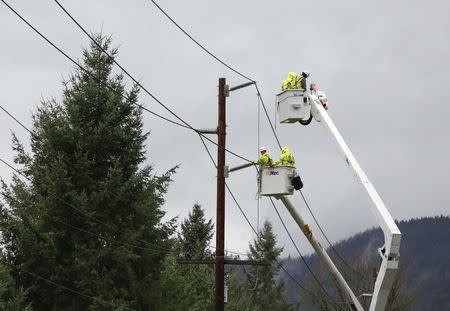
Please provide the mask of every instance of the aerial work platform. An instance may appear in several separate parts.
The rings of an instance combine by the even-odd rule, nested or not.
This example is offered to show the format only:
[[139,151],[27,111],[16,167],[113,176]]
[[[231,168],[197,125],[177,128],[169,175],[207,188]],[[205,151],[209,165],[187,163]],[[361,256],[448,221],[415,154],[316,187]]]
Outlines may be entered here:
[[266,167],[260,167],[258,178],[258,192],[260,196],[292,195],[294,191],[294,186],[292,182],[294,177],[298,176],[295,167],[291,166],[278,166],[272,167],[268,166]]
[[[384,234],[384,244],[378,249],[381,257],[381,263],[372,293],[368,294],[372,297],[368,311],[384,311],[388,303],[388,298],[394,282],[399,263],[400,253],[401,233],[395,222],[375,188],[361,168],[333,122],[327,112],[327,99],[325,93],[316,89],[312,92],[293,89],[288,89],[278,94],[276,107],[280,123],[292,124],[298,121],[303,125],[308,125],[313,118],[322,124],[336,143],[344,159],[347,166],[351,169],[357,180],[363,187],[372,202],[370,206]],[[293,206],[287,198],[282,195],[277,196],[275,192],[284,190],[272,188],[270,179],[265,180],[264,173],[261,177],[261,195],[273,195],[282,201],[307,237],[316,251],[335,278],[342,292],[346,294],[346,299],[350,304],[352,310],[365,311],[358,300],[361,295],[356,296],[324,250],[316,245],[314,236]]]
[[308,119],[311,107],[309,103],[309,99],[306,93],[301,89],[287,89],[277,95],[277,110],[280,123],[294,123],[301,120],[303,121]]

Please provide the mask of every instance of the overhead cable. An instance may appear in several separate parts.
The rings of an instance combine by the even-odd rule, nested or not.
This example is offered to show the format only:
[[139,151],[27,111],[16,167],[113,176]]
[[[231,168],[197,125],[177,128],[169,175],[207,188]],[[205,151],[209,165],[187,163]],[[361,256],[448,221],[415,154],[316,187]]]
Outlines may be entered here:
[[[235,204],[236,205],[243,216],[247,223],[258,238],[259,238],[259,233],[257,232],[240,205],[234,194],[231,190],[227,182],[225,184],[228,192],[232,198]],[[292,279],[298,287],[314,298],[317,298],[314,293],[313,293],[307,289],[297,280],[293,277],[291,273],[287,271],[283,265],[281,264],[277,258],[273,259],[279,267],[285,272],[288,277]],[[203,140],[201,136],[200,137],[200,138],[212,162],[217,169],[217,166],[213,157],[211,153]],[[332,302],[338,310],[343,310],[343,309],[332,300]],[[270,254],[270,250],[266,249],[266,252],[267,250]]]
[[33,272],[28,271],[22,268],[17,265],[12,264],[2,260],[2,263],[16,269],[37,279],[40,279],[54,286],[73,293],[83,297],[86,298],[96,301],[98,301],[104,304],[111,306],[116,309],[117,305],[112,302],[109,302],[104,300],[97,297],[94,297],[73,289],[61,284],[57,283],[42,276]]
[[314,279],[330,301],[331,302],[336,306],[337,304],[324,287],[321,282],[314,273],[304,257],[301,253],[291,234],[288,229],[279,212],[276,206],[271,197],[269,197],[270,200],[272,205],[282,224],[289,238],[294,246],[302,261],[307,268],[307,269]]
[[258,96],[260,97],[263,108],[270,125],[272,131],[279,147],[281,149],[282,147],[278,137],[277,136],[273,125],[268,114],[268,112],[261,94],[257,84],[257,81],[241,73],[241,72],[227,64],[227,63],[218,57],[203,45],[201,44],[172,18],[166,11],[162,9],[160,5],[153,0],[149,0],[177,27],[181,31],[198,46],[217,61],[235,73],[253,83],[254,83]]
[[252,82],[256,83],[256,81],[247,76],[243,74],[239,71],[235,69],[224,61],[222,60],[200,43],[194,38],[170,16],[165,12],[167,11],[163,10],[159,4],[152,0],[149,0],[172,22],[172,23],[190,39],[198,46],[217,61],[226,67],[240,76]]
[[[8,8],[26,24],[36,33],[60,53],[64,56],[84,72],[90,76],[95,80],[99,80],[95,75],[81,65],[55,44],[51,41],[44,35],[32,25],[4,0],[1,0]],[[216,146],[218,145],[217,143],[208,137],[199,132],[175,113],[152,94],[147,90],[148,94],[160,105],[184,124],[179,123],[162,116],[150,110],[142,105],[137,103],[132,103],[144,110],[166,121],[171,123],[194,131]],[[227,149],[225,151],[243,160],[248,162],[252,162],[252,161],[238,154]],[[117,93],[117,90],[116,90],[107,84],[105,86],[112,91]],[[130,98],[122,94],[119,95],[126,100]],[[99,44],[95,40],[94,41],[95,44]],[[137,81],[137,80],[133,78],[133,81]],[[141,85],[140,83],[136,85]],[[109,57],[111,57],[109,54],[108,52]]]
[[342,257],[332,244],[325,233],[317,220],[308,203],[302,191],[300,189],[300,192],[304,202],[312,216],[319,229],[331,248],[337,256],[345,265],[349,269],[361,278],[365,278],[363,276],[348,264],[346,260]]
[[[48,192],[48,195],[53,197],[62,203],[71,208],[75,210],[84,216],[110,229],[114,232],[117,232],[116,228],[115,228],[109,224],[104,222],[96,217],[90,215],[86,212],[82,210],[74,205],[68,202],[61,197],[51,192]],[[30,181],[30,178],[13,166],[1,158],[0,157],[0,161],[7,166],[12,170],[29,181]],[[166,248],[159,245],[146,241],[139,239],[136,240],[139,242],[159,248],[160,251],[164,251],[166,252],[171,250]],[[114,240],[110,240],[110,242],[114,242],[122,244],[127,244],[128,246],[155,251],[155,248],[145,248],[134,245],[128,243],[124,243]],[[84,231],[87,233],[96,235],[106,240],[107,239],[103,237],[91,232],[87,232],[87,230],[80,228],[76,227],[76,229],[80,231]],[[11,197],[4,195],[7,197],[11,198]],[[72,224],[71,226],[75,228]]]

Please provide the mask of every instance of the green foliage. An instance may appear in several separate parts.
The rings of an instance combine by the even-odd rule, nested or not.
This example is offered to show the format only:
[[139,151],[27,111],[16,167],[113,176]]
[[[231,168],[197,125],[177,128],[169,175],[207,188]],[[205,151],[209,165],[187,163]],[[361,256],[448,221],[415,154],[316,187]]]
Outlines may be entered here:
[[213,267],[205,265],[182,265],[177,262],[178,254],[173,253],[166,257],[164,264],[164,268],[161,279],[162,299],[164,302],[158,310],[163,311],[176,311],[180,310],[193,311],[213,310],[214,302],[213,303],[214,289],[214,280]]
[[[284,286],[284,282],[275,280],[280,267],[276,265],[269,265],[265,266],[250,266],[246,271],[246,280],[245,284],[236,284],[240,292],[237,300],[248,309],[259,310],[284,310],[294,310],[293,306],[288,303],[283,296]],[[271,263],[279,257],[283,249],[277,246],[276,236],[273,232],[271,223],[265,220],[263,227],[258,236],[249,246],[249,259]],[[230,306],[229,310],[237,310]]]
[[185,259],[204,259],[211,258],[211,253],[209,250],[209,244],[212,238],[214,225],[213,226],[212,220],[206,221],[203,210],[197,202],[193,207],[192,212],[190,212],[188,218],[181,223],[181,233],[177,236],[180,244],[180,258]]
[[232,274],[228,281],[229,290],[228,297],[229,302],[226,304],[225,309],[227,311],[265,311],[266,309],[262,308],[262,306],[258,304],[254,300],[253,292],[253,288],[254,287],[250,288],[248,282],[240,278],[240,276],[236,274]]
[[14,281],[10,275],[10,272],[7,266],[0,264],[0,310],[5,311],[32,311],[30,304],[26,300],[27,291],[21,288],[17,289]]
[[164,311],[174,311],[179,310],[196,311],[213,310],[214,280],[213,266],[205,265],[178,264],[176,259],[211,259],[212,255],[209,249],[209,244],[213,234],[213,225],[212,220],[205,221],[204,211],[199,204],[195,204],[189,214],[188,218],[181,223],[181,233],[178,234],[177,242],[172,253],[168,255],[164,263],[164,268],[161,279],[162,297],[164,302],[159,310]]
[[[33,132],[37,135],[31,136],[31,153],[27,154],[24,147],[13,136],[13,148],[16,152],[15,162],[22,166],[22,172],[30,179],[27,183],[15,177],[9,186],[3,183],[2,192],[6,205],[1,206],[0,220],[1,240],[8,265],[20,268],[11,270],[17,286],[29,289],[28,297],[34,310],[142,310],[157,309],[160,303],[157,296],[162,263],[171,243],[169,237],[173,232],[173,222],[162,223],[164,197],[174,169],[161,176],[154,176],[151,166],[142,166],[146,158],[144,147],[148,134],[143,131],[142,110],[136,106],[139,90],[134,86],[127,92],[121,75],[112,74],[113,63],[93,42],[89,50],[84,50],[82,64],[95,78],[78,68],[65,84],[62,103],[52,100],[42,102],[34,116]],[[110,48],[111,39],[98,34],[95,39],[116,58],[117,50]],[[30,271],[66,288],[56,286],[46,281],[20,271]],[[93,298],[84,297],[66,289],[70,288]]]

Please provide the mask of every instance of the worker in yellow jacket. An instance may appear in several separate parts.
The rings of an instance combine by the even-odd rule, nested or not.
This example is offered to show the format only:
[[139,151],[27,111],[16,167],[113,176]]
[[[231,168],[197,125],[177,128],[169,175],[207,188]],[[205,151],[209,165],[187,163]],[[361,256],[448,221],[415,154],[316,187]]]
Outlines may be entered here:
[[252,163],[262,166],[273,166],[274,164],[274,163],[270,155],[267,151],[267,148],[265,147],[261,147],[260,150],[260,158]]
[[306,91],[306,78],[309,77],[310,73],[309,71],[303,71],[301,75],[298,75],[294,72],[289,72],[288,74],[288,78],[282,82],[281,88],[283,91],[289,89],[302,89]]
[[295,166],[295,159],[288,148],[289,147],[283,147],[282,149],[282,153],[280,156],[279,160],[275,162],[275,165],[282,165],[291,166]]

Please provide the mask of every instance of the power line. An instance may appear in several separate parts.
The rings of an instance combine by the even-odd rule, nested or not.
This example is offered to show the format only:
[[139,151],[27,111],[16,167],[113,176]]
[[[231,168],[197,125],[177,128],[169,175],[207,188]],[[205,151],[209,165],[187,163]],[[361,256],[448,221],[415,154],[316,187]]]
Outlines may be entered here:
[[78,295],[92,300],[96,300],[107,305],[113,306],[114,308],[117,307],[115,303],[105,301],[105,300],[85,294],[81,292],[68,287],[50,280],[44,277],[33,272],[28,271],[16,265],[7,262],[3,260],[3,264],[5,264],[18,270],[22,272],[32,276],[35,278],[40,279],[54,286],[71,292]]
[[334,300],[328,293],[320,281],[314,273],[304,257],[301,253],[298,247],[288,229],[279,212],[276,206],[271,197],[269,197],[270,200],[274,209],[291,241],[298,253],[302,261],[305,265],[310,273],[318,284],[319,286],[326,295],[331,302],[336,306],[337,304]]
[[[32,25],[4,0],[1,0],[8,8],[26,24],[36,33],[60,53],[73,63],[76,66],[95,80],[101,82],[95,75],[81,65],[55,44],[44,35]],[[201,135],[207,140],[213,144],[217,145],[216,142],[200,133],[189,124],[171,110],[152,94],[148,90],[144,90],[159,104],[178,119],[184,124],[179,123],[162,116],[150,110],[142,105],[137,103],[132,103],[145,111],[146,111],[166,121],[184,128],[187,128]],[[248,162],[252,162],[252,161],[229,150],[224,149],[229,153],[243,160]],[[107,88],[116,93],[118,92],[113,88],[107,84],[104,84]],[[122,94],[118,94],[126,100],[129,100],[129,97]],[[136,79],[132,78],[137,84],[137,85],[142,86]],[[114,60],[105,50],[101,47],[102,51],[103,51],[110,57]],[[95,44],[99,44],[95,40],[94,41]],[[122,66],[118,65],[123,70],[124,70]]]
[[281,150],[281,144],[277,136],[272,123],[268,114],[268,112],[263,99],[258,88],[257,81],[241,73],[241,72],[227,64],[227,63],[218,57],[203,45],[201,44],[172,18],[169,14],[158,5],[154,0],[150,0],[169,20],[192,41],[203,50],[217,61],[226,67],[240,76],[248,80],[249,81],[254,83],[258,96],[261,100],[262,105],[265,113],[270,125],[272,131],[279,147]]
[[[33,138],[39,141],[42,139],[26,126],[11,113],[7,110],[1,105],[0,104],[0,109],[2,110],[17,123],[28,132],[29,132],[32,137]],[[65,159],[62,160],[68,165],[68,166],[74,170],[76,170],[76,168],[69,162]],[[145,214],[134,206],[130,207],[143,216],[145,216]],[[96,180],[87,174],[85,176],[92,181],[97,182]]]
[[203,45],[201,44],[194,38],[184,29],[170,16],[154,1],[150,0],[173,24],[198,46],[209,55],[215,59],[217,61],[226,67],[240,76],[252,82],[256,83],[256,81],[238,71],[215,55],[210,51]]
[[[227,190],[246,221],[253,231],[259,239],[259,235],[243,210],[236,198],[234,194],[231,190],[228,184],[229,183],[225,183]],[[295,282],[297,286],[314,298],[317,298],[312,292],[307,289],[299,282],[293,277],[291,273],[289,273],[279,261],[275,258],[274,260],[279,267]],[[215,167],[216,167],[216,164],[214,159],[213,158],[211,153],[207,147],[201,136],[200,137],[200,138],[204,146],[206,151]],[[337,308],[342,310],[342,308],[338,305],[332,300],[331,299],[332,302]],[[266,250],[270,252],[270,250],[266,249]]]
[[[147,94],[154,100],[170,113],[174,116],[185,125],[184,127],[192,130],[200,134],[206,139],[214,144],[218,145],[207,137],[200,133],[165,105],[155,96],[141,83],[132,75],[106,50],[98,43],[92,35],[88,33],[84,27],[78,22],[58,0],[53,0],[60,8],[78,27],[106,56],[110,59],[138,86]],[[228,152],[246,161],[251,162],[251,161],[238,155],[235,153],[225,149]]]
[[302,191],[300,189],[300,192],[304,202],[312,216],[319,229],[334,252],[337,256],[350,270],[356,274],[361,278],[365,278],[361,274],[351,267],[347,262],[339,253],[332,244],[325,233],[317,220],[308,203]]
[[[74,205],[68,202],[59,196],[51,192],[48,192],[49,195],[55,198],[67,206],[68,206],[77,211],[84,216],[95,221],[96,222],[105,226],[112,230],[114,233],[118,231],[112,226],[102,221],[97,218],[90,215],[84,211],[80,209]],[[0,157],[0,161],[7,166],[12,170],[29,181],[30,181],[30,178],[7,162]],[[167,252],[171,250],[152,243],[139,239],[136,240],[139,242],[159,248],[161,252],[165,250]],[[96,235],[104,240],[108,239],[98,235],[81,228],[73,226],[75,228],[81,231],[92,234]],[[127,243],[130,246],[139,248],[144,249],[143,247],[138,247],[138,246]],[[113,240],[109,240],[115,242],[124,244],[124,243]],[[12,198],[7,195],[3,194],[10,199]],[[153,250],[155,249],[149,248],[145,248],[149,250]]]
[[180,117],[163,103],[150,92],[136,79],[121,65],[116,61],[112,55],[101,46],[80,24],[57,0],[54,0],[57,5],[63,10],[65,14],[69,16],[72,21],[89,37],[92,42],[120,68],[127,76],[147,94],[167,111],[171,114],[181,122],[187,127],[195,131],[195,129],[189,124]]
[[257,96],[259,97],[263,108],[267,119],[269,123],[271,130],[275,138],[279,148],[282,149],[282,147],[279,139],[275,131],[274,127],[270,118],[266,107],[263,99],[260,93],[259,87],[258,86],[256,82],[255,85],[254,83],[257,92]]
[[[73,225],[57,219],[51,219],[55,222],[62,224],[67,227],[71,228],[75,230],[95,236],[103,240],[108,241],[112,243],[115,243],[130,247],[149,251],[151,252],[160,254],[161,253],[166,253],[171,250],[170,249],[162,248],[158,250],[151,248],[138,246],[125,242],[121,242],[113,239],[107,238],[105,237],[87,230]],[[2,193],[2,195],[11,201],[14,201],[15,199],[9,195],[5,193]],[[3,162],[4,161],[0,159],[0,161],[2,161]]]
[[[104,222],[95,217],[88,214],[83,211],[70,203],[69,203],[62,198],[57,195],[53,193],[49,192],[48,194],[75,210],[87,217],[95,221],[100,224],[101,224],[113,230],[116,230],[111,225]],[[1,162],[17,173],[25,178],[29,181],[30,181],[29,177],[2,159],[0,157],[0,162]]]

